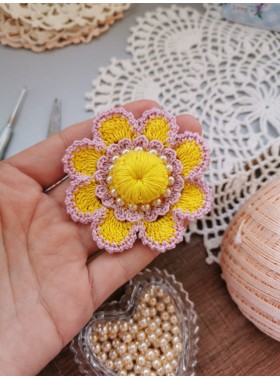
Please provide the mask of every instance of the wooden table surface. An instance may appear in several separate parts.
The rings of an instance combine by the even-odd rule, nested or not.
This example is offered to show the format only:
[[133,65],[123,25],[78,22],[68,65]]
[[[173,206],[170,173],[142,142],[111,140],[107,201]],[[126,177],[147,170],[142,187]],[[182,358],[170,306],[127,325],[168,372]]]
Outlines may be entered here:
[[[182,282],[195,306],[197,312],[199,316],[200,336],[197,371],[197,375],[280,375],[280,342],[275,341],[262,333],[243,316],[229,295],[224,282],[221,278],[219,265],[214,264],[209,266],[205,261],[206,255],[201,237],[193,236],[190,244],[182,243],[172,251],[160,255],[149,267],[155,266],[161,269],[165,269],[176,276],[177,280]],[[79,375],[78,366],[74,363],[73,356],[68,345],[60,354],[41,371],[40,375]]]

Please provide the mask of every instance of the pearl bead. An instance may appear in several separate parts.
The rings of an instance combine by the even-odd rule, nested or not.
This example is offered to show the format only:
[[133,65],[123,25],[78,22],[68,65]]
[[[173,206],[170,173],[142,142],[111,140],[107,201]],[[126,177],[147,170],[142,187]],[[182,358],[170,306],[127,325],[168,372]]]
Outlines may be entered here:
[[174,352],[171,350],[170,350],[166,352],[165,355],[167,360],[170,361],[174,358]]
[[175,306],[172,304],[171,304],[167,306],[167,310],[170,314],[175,313]]
[[127,371],[125,369],[121,369],[118,373],[118,376],[127,376]]
[[165,155],[161,155],[160,158],[165,164],[167,161],[167,157]]
[[122,155],[124,155],[130,152],[130,150],[128,149],[126,149],[122,151]]
[[167,321],[165,321],[162,325],[162,330],[166,332],[170,330],[171,326],[171,324]]
[[171,332],[175,335],[179,335],[180,333],[180,329],[178,325],[173,325],[171,329]]
[[154,320],[154,321],[159,327],[161,324],[161,318],[159,317],[155,317]]
[[98,340],[98,335],[95,333],[93,333],[90,337],[90,339],[92,343],[96,343]]
[[167,340],[165,338],[161,338],[159,341],[160,347],[162,348],[168,344]]
[[121,342],[120,341],[119,339],[114,339],[112,342],[112,347],[115,348],[119,346]]
[[180,353],[182,351],[182,347],[183,348],[181,343],[176,343],[174,346],[174,348],[175,352]]
[[135,334],[138,332],[138,328],[137,324],[132,324],[129,328],[130,333],[134,335]]
[[156,336],[159,337],[162,335],[162,329],[161,328],[157,328],[155,332]]
[[101,351],[101,344],[99,343],[97,343],[93,345],[93,350],[95,354],[99,354]]
[[137,364],[135,364],[134,367],[134,372],[139,375],[140,373],[141,375],[142,370],[141,366]]
[[151,317],[155,317],[157,315],[157,311],[155,307],[151,307],[153,308],[150,308],[150,315]]
[[143,148],[139,146],[134,149],[137,153],[138,152],[143,151]]
[[169,173],[171,173],[173,170],[173,166],[171,164],[167,164],[169,165],[166,165],[166,168]]
[[112,184],[113,181],[112,176],[107,176],[106,181],[108,184]]
[[157,324],[155,322],[151,322],[149,325],[149,330],[151,331],[155,331],[157,328]]
[[155,297],[151,297],[149,301],[148,300],[149,305],[154,306],[157,304],[157,299]]
[[107,354],[105,352],[101,352],[98,356],[98,359],[101,363],[105,363],[107,359]]
[[162,203],[161,199],[155,199],[157,200],[153,201],[153,205],[156,207],[159,207]]
[[136,357],[136,361],[138,365],[142,367],[146,364],[146,360],[144,356],[142,355],[140,355]]
[[157,341],[157,337],[155,333],[150,333],[148,336],[148,338],[149,342],[153,343]]
[[153,359],[152,366],[155,370],[157,370],[161,367],[161,363],[159,359],[155,359],[154,361]]
[[123,360],[125,364],[129,364],[131,363],[133,359],[131,354],[128,353],[123,356]]
[[168,181],[169,185],[173,185],[175,182],[175,178],[172,176],[171,175],[168,179]]
[[161,357],[160,356],[160,350],[156,348],[155,347],[154,351],[157,358]]
[[141,298],[143,302],[145,302],[149,303],[150,301],[150,297],[149,293],[144,293],[142,297]]
[[107,353],[111,350],[112,347],[110,342],[108,341],[107,341],[103,343],[102,346],[102,350]]
[[110,173],[114,168],[114,165],[112,165],[114,164],[110,165],[108,169]]
[[150,361],[151,361],[155,360],[156,356],[153,350],[151,349],[149,349],[146,354],[146,359]]
[[179,336],[177,335],[176,335],[172,337],[172,342],[174,345],[178,343],[181,343],[181,340]]
[[165,321],[169,320],[169,316],[170,317],[168,312],[167,311],[163,311],[161,314],[161,318],[164,322]]
[[137,211],[137,205],[134,204],[130,204],[129,206],[129,210],[133,212]]
[[141,375],[144,376],[150,376],[151,372],[149,368],[143,368]]
[[111,350],[108,355],[110,356],[108,357],[112,360],[115,360],[118,356],[118,355],[116,351],[117,350]]
[[166,199],[167,198],[171,196],[171,190],[168,188],[167,188],[164,193],[163,195]]
[[131,372],[127,375],[130,376],[135,376],[137,375],[133,372]]
[[131,343],[131,342],[133,338],[131,334],[127,333],[123,336],[123,341],[126,343]]
[[145,341],[146,337],[146,336],[145,332],[141,331],[139,333],[138,331],[137,337],[139,342],[141,342]]
[[122,199],[121,198],[117,198],[116,202],[118,206],[124,206],[124,203]]
[[112,162],[115,163],[119,158],[119,156],[118,155],[114,155],[112,158]]
[[141,206],[141,210],[144,212],[148,212],[150,209],[150,205],[148,204],[144,204]]
[[141,328],[146,328],[148,326],[148,322],[146,318],[142,318],[139,322],[140,323],[138,323]]
[[172,340],[172,336],[169,332],[165,332],[163,335],[164,338],[169,342]]
[[136,354],[137,352],[137,345],[134,343],[130,343],[128,346],[128,352],[132,355]]
[[165,304],[162,302],[158,302],[157,306],[156,307],[159,312],[161,312],[165,310]]
[[176,370],[178,366],[178,361],[175,359],[173,359],[170,363],[173,369]]
[[146,352],[148,348],[148,344],[145,342],[140,342],[138,346],[138,350],[142,353],[145,353]]
[[154,149],[152,149],[148,151],[150,152],[148,153],[156,155],[159,153]]
[[114,366],[114,364],[112,360],[106,360],[105,364],[106,368],[110,369],[108,370],[113,370]]
[[121,343],[116,349],[119,354],[120,355],[124,355],[127,351],[127,347],[125,343]]
[[177,324],[178,323],[178,319],[176,315],[172,315],[170,318],[170,322],[173,324]]
[[116,370],[121,370],[123,368],[124,364],[121,358],[117,358],[114,362],[114,368],[118,369]]
[[164,376],[165,374],[164,368],[163,367],[159,367],[161,368],[157,369],[157,375],[160,376]]
[[172,373],[173,371],[172,372],[173,369],[170,363],[165,363],[164,366],[165,373],[168,374]]
[[117,193],[116,189],[112,188],[110,191],[110,193],[113,197],[117,197]]
[[148,307],[145,307],[147,308],[143,308],[141,311],[141,314],[146,317],[149,317],[150,315],[150,311]]
[[108,340],[108,335],[100,335],[99,340],[100,342],[104,342]]

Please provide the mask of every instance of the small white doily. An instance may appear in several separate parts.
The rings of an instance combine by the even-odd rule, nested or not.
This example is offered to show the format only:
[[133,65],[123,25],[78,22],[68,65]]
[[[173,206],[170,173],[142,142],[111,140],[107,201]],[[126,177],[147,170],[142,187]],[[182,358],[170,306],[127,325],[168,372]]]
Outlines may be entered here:
[[132,60],[119,60],[114,58],[109,66],[100,69],[100,75],[93,83],[93,90],[85,95],[88,101],[85,109],[97,112],[141,98],[149,98],[157,101],[172,114],[191,113],[199,119],[203,128],[203,135],[208,141],[211,151],[211,164],[207,177],[213,189],[214,200],[212,212],[201,222],[190,224],[186,237],[188,241],[192,233],[202,234],[208,255],[207,262],[218,261],[218,253],[223,233],[236,210],[264,181],[280,173],[279,163],[280,127],[280,38],[278,34],[232,23],[215,16],[215,12],[209,8],[204,15],[188,7],[173,6],[165,9],[159,8],[153,12],[146,13],[143,18],[138,18],[136,26],[132,28],[127,50],[132,54]]

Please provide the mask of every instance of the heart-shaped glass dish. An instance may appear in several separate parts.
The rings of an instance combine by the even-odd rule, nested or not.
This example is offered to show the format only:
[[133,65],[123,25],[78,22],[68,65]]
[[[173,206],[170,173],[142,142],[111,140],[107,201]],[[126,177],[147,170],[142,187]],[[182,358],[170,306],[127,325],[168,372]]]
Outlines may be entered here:
[[[71,349],[75,356],[75,361],[78,365],[81,373],[87,375],[127,375],[131,374],[142,375],[165,375],[169,374],[178,376],[195,375],[196,357],[198,350],[198,331],[197,316],[194,307],[181,283],[177,282],[174,276],[155,268],[146,269],[129,281],[121,300],[103,304],[93,315],[92,318],[71,344]],[[162,336],[155,335],[156,331],[162,331]],[[126,367],[121,367],[124,360]],[[118,332],[112,334],[112,329]],[[149,325],[143,325],[144,321]],[[134,335],[133,329],[137,330]],[[115,368],[120,365],[119,370]],[[158,321],[159,326],[155,326]]]

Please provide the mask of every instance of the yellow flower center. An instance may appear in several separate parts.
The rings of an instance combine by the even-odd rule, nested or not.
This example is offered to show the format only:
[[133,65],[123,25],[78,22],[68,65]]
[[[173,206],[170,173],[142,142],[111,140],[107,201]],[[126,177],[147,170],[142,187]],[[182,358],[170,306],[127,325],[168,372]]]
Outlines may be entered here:
[[128,204],[133,204],[137,205],[142,204],[147,204],[163,196],[168,186],[168,172],[165,164],[158,156],[152,153],[144,151],[130,151],[119,158],[115,164],[112,173],[112,178],[113,186],[117,193],[124,202]]

